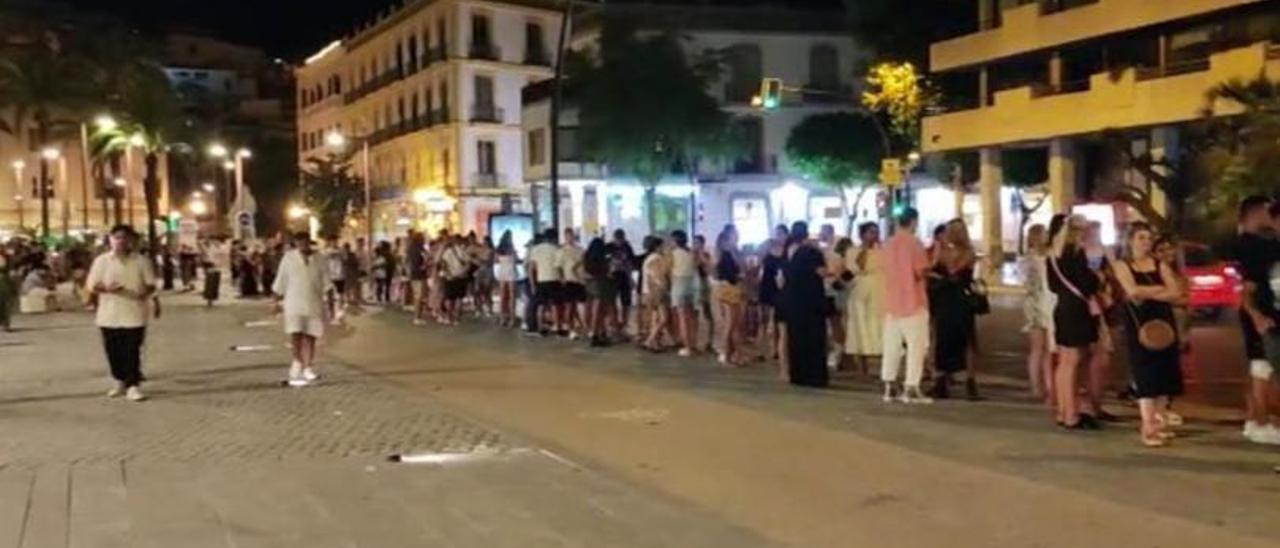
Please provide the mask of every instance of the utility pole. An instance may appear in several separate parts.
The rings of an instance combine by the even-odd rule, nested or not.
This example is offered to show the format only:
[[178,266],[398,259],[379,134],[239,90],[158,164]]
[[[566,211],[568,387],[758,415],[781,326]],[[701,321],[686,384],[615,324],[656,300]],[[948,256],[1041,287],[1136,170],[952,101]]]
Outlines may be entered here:
[[566,0],[564,7],[558,41],[553,84],[554,88],[550,108],[550,199],[552,210],[552,227],[558,235],[561,229],[560,216],[559,167],[559,126],[563,95],[563,71],[566,46],[575,7],[575,0]]

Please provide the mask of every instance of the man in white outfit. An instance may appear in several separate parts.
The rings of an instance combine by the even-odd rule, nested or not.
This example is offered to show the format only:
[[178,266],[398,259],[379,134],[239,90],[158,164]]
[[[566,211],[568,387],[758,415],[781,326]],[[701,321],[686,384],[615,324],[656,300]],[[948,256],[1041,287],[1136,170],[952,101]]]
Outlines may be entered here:
[[929,320],[928,303],[925,285],[928,266],[927,252],[915,233],[918,221],[918,211],[908,207],[899,217],[896,231],[883,247],[885,296],[884,340],[881,379],[884,384],[884,402],[893,402],[895,385],[902,367],[903,346],[906,346],[906,373],[899,399],[904,403],[932,403],[931,399],[921,394],[920,383],[929,343]]
[[292,361],[287,381],[290,386],[303,387],[320,378],[313,366],[317,340],[323,335],[327,312],[325,294],[330,283],[326,261],[314,253],[310,237],[305,233],[299,233],[293,238],[294,249],[287,252],[281,261],[273,287],[273,293],[276,297],[275,305],[277,312],[282,314],[285,331],[290,336],[292,351]]

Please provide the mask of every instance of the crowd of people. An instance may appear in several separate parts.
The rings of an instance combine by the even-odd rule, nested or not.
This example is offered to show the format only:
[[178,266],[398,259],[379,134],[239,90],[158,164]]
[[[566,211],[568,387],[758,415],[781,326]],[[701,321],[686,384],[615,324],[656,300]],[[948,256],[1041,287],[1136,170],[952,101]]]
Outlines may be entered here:
[[[599,348],[629,342],[646,351],[690,358],[705,354],[727,368],[764,364],[793,385],[818,388],[828,386],[832,372],[847,368],[867,376],[877,366],[885,403],[925,404],[954,396],[980,402],[978,318],[992,309],[968,228],[960,218],[936,227],[928,247],[918,236],[918,213],[909,208],[895,220],[887,239],[875,222],[856,226],[856,238],[840,237],[826,224],[813,236],[805,222],[777,226],[769,239],[755,246],[742,246],[735,226],[723,226],[713,242],[681,230],[645,236],[635,247],[623,230],[582,240],[575,229],[547,230],[520,244],[506,231],[497,240],[442,232],[432,238],[416,230],[393,242],[329,241],[316,250],[307,234],[264,242],[251,249],[239,242],[178,247],[176,265],[169,251],[158,255],[164,289],[193,291],[198,268],[205,270],[205,300],[216,301],[222,263],[242,297],[275,296],[296,350],[288,381],[301,387],[319,378],[312,366],[315,343],[327,325],[368,304],[409,309],[415,324],[455,325],[473,316],[538,337],[560,336]],[[1189,348],[1189,283],[1180,269],[1176,241],[1141,222],[1130,223],[1120,246],[1103,245],[1100,225],[1077,215],[1056,215],[1048,225],[1029,226],[1022,262],[1028,386],[1063,430],[1093,430],[1118,419],[1103,406],[1107,391],[1118,388],[1139,407],[1139,441],[1148,448],[1169,445],[1182,421],[1172,404],[1183,392],[1181,360]],[[1279,308],[1280,268],[1280,206],[1263,197],[1242,202],[1238,236],[1227,250],[1246,278],[1241,317],[1252,381],[1244,436],[1255,443],[1280,444],[1280,429],[1270,418],[1275,363],[1280,362]],[[151,275],[137,280],[124,301],[100,282],[105,273],[97,266],[103,257],[125,257],[133,232],[118,226],[97,263],[88,248],[47,256],[39,247],[11,243],[0,252],[0,328],[7,327],[14,296],[52,287],[57,280],[72,280],[93,299],[109,295],[108,315],[130,317],[128,329],[139,323],[136,297],[150,298]],[[121,353],[117,390],[133,396],[138,380],[132,354]],[[1109,386],[1116,351],[1127,352],[1128,384]],[[133,341],[108,317],[103,337]]]

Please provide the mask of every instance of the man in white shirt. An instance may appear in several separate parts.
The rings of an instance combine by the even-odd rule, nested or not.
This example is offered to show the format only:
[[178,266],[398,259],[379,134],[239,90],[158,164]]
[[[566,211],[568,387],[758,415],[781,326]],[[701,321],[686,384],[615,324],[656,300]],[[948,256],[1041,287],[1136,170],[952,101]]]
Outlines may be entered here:
[[534,305],[526,318],[526,330],[528,334],[546,334],[541,328],[541,315],[548,309],[554,310],[560,301],[560,280],[559,255],[555,231],[549,228],[542,235],[539,242],[530,248],[527,261],[532,298]]
[[288,375],[287,383],[294,387],[302,387],[319,378],[314,368],[315,347],[319,338],[323,335],[326,315],[325,293],[330,284],[328,262],[315,254],[308,233],[299,233],[293,238],[294,248],[286,253],[282,259],[273,286],[276,311],[282,314],[285,331],[290,338],[293,358]]
[[453,235],[446,237],[443,241],[444,249],[441,254],[440,260],[444,285],[444,298],[442,302],[443,314],[443,322],[447,325],[457,324],[460,320],[460,316],[462,300],[466,296],[472,263],[469,253],[460,236]]
[[141,348],[144,341],[148,314],[148,304],[156,288],[153,267],[146,259],[132,250],[136,234],[128,225],[118,225],[110,231],[110,250],[95,259],[86,280],[86,290],[97,299],[96,324],[101,330],[112,377],[117,383],[108,393],[108,397],[117,397],[123,394],[131,401],[143,401],[145,397],[139,387],[142,381],[141,366]]
[[561,331],[568,329],[571,341],[578,338],[579,330],[584,328],[580,307],[586,300],[583,264],[585,252],[579,244],[578,237],[572,228],[565,228],[563,244],[558,251],[558,266],[560,270],[562,284],[561,288],[559,312],[558,316],[560,325],[558,326]]

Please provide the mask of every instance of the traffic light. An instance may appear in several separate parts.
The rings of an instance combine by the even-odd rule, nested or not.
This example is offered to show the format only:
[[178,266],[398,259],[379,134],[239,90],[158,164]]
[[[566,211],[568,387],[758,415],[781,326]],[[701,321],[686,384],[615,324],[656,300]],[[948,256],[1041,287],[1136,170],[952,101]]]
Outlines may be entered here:
[[783,89],[782,80],[778,78],[764,78],[761,83],[760,98],[760,106],[765,110],[774,110],[781,106]]

